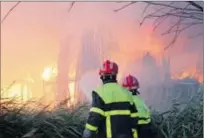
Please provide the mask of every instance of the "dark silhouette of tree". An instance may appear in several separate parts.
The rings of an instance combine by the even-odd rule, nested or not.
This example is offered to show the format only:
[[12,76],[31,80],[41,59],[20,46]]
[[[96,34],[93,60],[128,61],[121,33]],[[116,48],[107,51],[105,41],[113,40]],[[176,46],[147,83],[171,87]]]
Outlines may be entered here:
[[[142,70],[141,70],[142,72],[140,73],[145,74],[143,77],[143,78],[147,79],[145,80],[147,83],[151,83],[148,85],[152,84],[150,85],[155,85],[159,83],[160,81],[161,83],[161,75],[160,70],[156,61],[155,57],[152,56],[151,53],[147,52],[147,54],[146,52],[142,59]],[[155,81],[152,81],[153,80]]]

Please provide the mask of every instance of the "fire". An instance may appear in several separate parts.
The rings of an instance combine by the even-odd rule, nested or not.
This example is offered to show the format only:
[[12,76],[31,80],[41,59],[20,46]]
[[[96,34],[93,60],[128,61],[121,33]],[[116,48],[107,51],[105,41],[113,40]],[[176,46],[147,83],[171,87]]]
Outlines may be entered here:
[[42,77],[44,81],[49,81],[53,76],[57,74],[57,72],[56,68],[50,67],[46,67],[43,72]]
[[30,99],[31,97],[31,92],[29,90],[28,86],[24,85],[24,86],[21,84],[14,84],[8,91],[5,97],[8,98],[12,99],[13,98],[14,98],[19,101],[24,102]]
[[42,78],[46,81],[50,80],[52,72],[52,68],[45,68],[43,74],[42,73]]
[[69,90],[71,99],[70,100],[71,104],[74,104],[75,98],[74,100],[75,87],[75,82],[70,82],[69,85]]
[[68,78],[70,81],[68,85],[68,90],[69,94],[68,92],[68,98],[70,98],[70,103],[69,101],[68,106],[69,106],[75,105],[76,99],[75,98],[76,84],[75,86],[76,82],[75,84],[76,79],[75,81],[76,75],[76,70],[74,64],[71,64],[69,70],[68,74]]
[[[68,97],[66,97],[71,99],[68,102],[68,106],[76,104],[75,103],[75,83],[76,69],[75,71],[74,66],[70,66],[67,77],[69,81],[70,82],[65,82],[67,83],[68,93],[67,92]],[[58,73],[57,68],[51,67],[45,67],[43,72],[42,74],[42,78],[44,82],[44,85],[49,85],[51,87],[50,85],[57,85],[56,78],[54,77],[56,77]],[[56,93],[57,92],[55,88],[55,90],[53,89],[46,89],[46,93],[50,93],[48,97],[46,94],[45,98],[52,103],[57,101],[53,100],[56,99],[56,94],[53,93]],[[53,94],[53,96],[51,96],[51,94],[52,92]],[[45,87],[47,86],[43,86]]]
[[201,84],[203,81],[203,74],[202,73],[195,70],[188,70],[184,71],[178,74],[172,76],[173,79],[180,79],[189,78],[193,78],[200,82]]
[[21,95],[21,89],[20,84],[18,84],[13,86],[12,86],[10,90],[8,92],[8,98],[16,98],[14,97],[18,98],[21,97],[22,93]]

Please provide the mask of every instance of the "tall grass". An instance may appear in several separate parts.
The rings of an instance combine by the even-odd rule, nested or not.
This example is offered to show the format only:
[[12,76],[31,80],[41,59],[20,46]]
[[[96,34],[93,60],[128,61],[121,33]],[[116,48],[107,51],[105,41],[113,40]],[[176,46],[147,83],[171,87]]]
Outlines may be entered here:
[[157,137],[160,138],[203,138],[203,95],[204,91],[203,86],[201,86],[197,93],[189,100],[189,102],[184,105],[182,104],[177,104],[175,103],[169,111],[163,113],[153,112],[153,122],[154,128],[157,132]]
[[[76,108],[72,109],[59,108],[52,111],[46,110],[47,107],[42,108],[38,111],[34,110],[29,110],[27,109],[25,103],[20,106],[15,106],[15,102],[13,101],[9,103],[2,103],[8,105],[2,105],[3,108],[0,117],[0,138],[80,138],[83,130],[84,128],[84,123],[85,123],[88,111],[87,106],[81,105],[77,106]],[[6,108],[9,104],[10,108]]]
[[[38,110],[32,110],[27,105],[31,103],[27,103],[19,105],[13,100],[2,102],[1,106],[2,108],[0,116],[0,138],[80,138],[83,131],[84,127],[88,114],[88,105],[79,105],[76,107],[71,109],[59,108],[51,111],[47,110],[46,111],[47,107],[42,107]],[[153,128],[156,133],[157,131],[157,138],[203,138],[203,94],[204,90],[199,88],[199,92],[189,101],[190,102],[183,105],[174,104],[172,108],[168,112],[160,113],[153,111],[152,116]],[[182,108],[179,107],[182,106]]]

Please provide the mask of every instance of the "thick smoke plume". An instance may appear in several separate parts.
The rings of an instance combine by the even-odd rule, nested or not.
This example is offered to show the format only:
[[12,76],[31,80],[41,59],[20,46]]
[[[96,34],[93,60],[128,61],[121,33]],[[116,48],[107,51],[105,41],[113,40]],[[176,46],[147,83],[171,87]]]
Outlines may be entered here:
[[[157,101],[160,100],[151,95],[158,95],[158,93],[151,92],[150,86],[156,87],[162,83],[164,79],[164,68],[168,67],[171,77],[183,72],[193,72],[197,67],[202,74],[203,61],[202,60],[203,43],[202,38],[189,39],[188,33],[182,34],[174,46],[167,51],[164,51],[168,37],[164,39],[159,34],[152,31],[152,21],[147,22],[143,26],[139,26],[141,19],[142,9],[144,5],[138,3],[118,13],[112,11],[122,5],[120,3],[110,2],[78,2],[69,13],[68,10],[70,2],[22,2],[12,14],[6,19],[1,27],[2,55],[2,77],[4,85],[8,84],[17,78],[23,78],[27,71],[36,81],[34,88],[35,93],[33,94],[36,98],[42,96],[42,86],[41,74],[45,66],[53,65],[57,66],[59,71],[58,81],[58,93],[68,89],[63,83],[74,78],[79,83],[80,89],[86,93],[90,99],[91,92],[100,82],[97,71],[103,60],[108,59],[115,61],[119,66],[119,81],[124,75],[131,74],[136,75],[141,82],[141,93],[147,101]],[[2,15],[11,7],[12,3],[2,3]],[[200,27],[191,29],[191,33],[200,29]],[[145,63],[145,57],[151,63]],[[169,62],[170,64],[164,66],[165,62]],[[163,26],[168,25],[168,22]],[[150,72],[149,74],[145,72]]]

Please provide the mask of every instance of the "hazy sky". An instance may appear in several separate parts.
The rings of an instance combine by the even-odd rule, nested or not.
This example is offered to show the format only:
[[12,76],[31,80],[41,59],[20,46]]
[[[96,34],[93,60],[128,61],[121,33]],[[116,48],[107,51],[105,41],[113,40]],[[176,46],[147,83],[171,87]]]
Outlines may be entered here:
[[[135,5],[118,13],[114,13],[113,10],[121,6],[122,4],[111,2],[81,2],[76,4],[70,14],[68,11],[70,4],[69,2],[22,2],[10,15],[1,26],[1,63],[2,83],[8,85],[11,81],[24,78],[29,74],[36,80],[38,85],[42,82],[40,80],[43,69],[45,66],[56,65],[58,54],[62,45],[68,44],[72,46],[72,51],[69,50],[70,58],[75,58],[80,46],[82,34],[88,30],[95,30],[99,27],[105,30],[110,30],[118,44],[117,52],[112,52],[112,59],[120,62],[121,68],[125,68],[126,64],[130,63],[135,60],[137,56],[142,55],[145,50],[151,51],[155,54],[160,56],[163,52],[162,48],[164,44],[162,38],[152,34],[150,30],[152,27],[147,23],[143,26],[139,28],[139,21],[141,21],[141,17],[142,5]],[[201,50],[203,43],[204,42],[199,39],[192,40],[187,42],[185,35],[177,42],[178,50],[172,50],[176,55],[171,57],[177,68],[182,61],[181,69],[182,68],[188,65],[182,62],[184,59],[189,61],[189,50],[192,55],[198,55]],[[1,6],[1,19],[12,6],[16,2],[3,2]],[[182,47],[178,45],[186,45],[186,49]],[[193,48],[189,46],[194,44]]]

